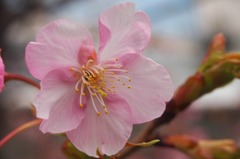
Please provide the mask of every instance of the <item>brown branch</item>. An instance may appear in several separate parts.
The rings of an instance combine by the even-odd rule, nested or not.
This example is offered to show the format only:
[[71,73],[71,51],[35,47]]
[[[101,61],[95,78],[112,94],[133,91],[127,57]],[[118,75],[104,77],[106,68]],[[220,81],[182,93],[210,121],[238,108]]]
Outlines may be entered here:
[[[217,34],[213,39],[211,43],[208,51],[202,63],[197,71],[193,76],[189,77],[183,85],[179,87],[174,96],[166,105],[166,109],[162,116],[156,119],[146,126],[142,132],[140,132],[132,142],[136,142],[137,143],[147,141],[145,142],[155,139],[156,135],[154,132],[158,127],[168,123],[174,119],[179,113],[183,111],[190,106],[192,102],[204,95],[214,90],[215,89],[227,84],[233,80],[234,78],[238,78],[238,73],[240,69],[240,55],[235,53],[229,54],[225,54],[225,42],[224,38],[222,34]],[[131,148],[126,148],[120,153],[119,157],[123,158],[129,155],[133,152],[140,148],[138,147],[129,147]]]

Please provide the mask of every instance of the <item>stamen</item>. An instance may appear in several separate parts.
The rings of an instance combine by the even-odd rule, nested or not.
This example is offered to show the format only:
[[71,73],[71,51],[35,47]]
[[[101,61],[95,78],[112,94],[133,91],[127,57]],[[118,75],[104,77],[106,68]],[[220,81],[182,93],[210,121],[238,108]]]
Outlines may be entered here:
[[75,87],[75,91],[78,92],[79,92],[79,87],[78,89],[80,82],[83,80],[79,79],[76,84]]
[[[98,116],[100,116],[100,112],[98,111],[93,98],[91,94],[90,93],[90,97],[94,108]],[[90,90],[89,87],[88,90]]]
[[[92,94],[95,98],[96,94],[92,92],[91,88],[87,87],[90,94],[91,96]],[[93,88],[93,90],[94,90],[94,89]]]
[[96,93],[96,96],[101,105],[103,105],[104,107],[105,104],[102,97],[99,93]]
[[114,72],[112,71],[117,72],[127,72],[127,70],[119,69],[107,69],[107,72]]
[[101,67],[95,65],[95,66],[92,67],[92,69],[95,68],[102,70],[100,71],[105,71],[105,69]]
[[127,79],[130,83],[131,79],[129,77],[122,75],[116,75],[119,77],[120,77]]
[[120,64],[104,64],[103,67],[106,68],[122,68],[124,66]]
[[80,107],[82,108],[83,107],[82,100],[82,96],[86,95],[85,94],[83,91],[84,91],[84,88],[85,86],[83,82],[81,85],[80,100],[79,98]]
[[91,69],[97,74],[99,74],[99,72],[96,68],[92,67]]

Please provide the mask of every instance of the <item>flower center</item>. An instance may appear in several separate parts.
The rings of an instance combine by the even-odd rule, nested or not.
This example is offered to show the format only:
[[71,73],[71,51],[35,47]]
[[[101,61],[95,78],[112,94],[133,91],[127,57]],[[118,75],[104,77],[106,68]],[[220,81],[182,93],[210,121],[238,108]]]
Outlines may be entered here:
[[98,65],[94,64],[94,61],[90,59],[91,60],[88,60],[87,64],[82,66],[79,70],[79,68],[70,68],[70,70],[74,72],[74,76],[77,77],[77,81],[75,87],[75,92],[80,93],[79,104],[82,109],[83,107],[83,97],[87,94],[89,95],[94,108],[97,114],[100,116],[100,112],[98,110],[99,104],[104,110],[105,114],[109,114],[108,113],[107,107],[104,101],[104,98],[110,93],[117,93],[116,86],[120,85],[125,87],[129,89],[132,87],[127,84],[127,82],[131,82],[131,79],[125,75],[129,72],[126,70],[122,69],[123,65],[116,63],[117,59],[116,58],[114,63],[109,64],[102,64]]

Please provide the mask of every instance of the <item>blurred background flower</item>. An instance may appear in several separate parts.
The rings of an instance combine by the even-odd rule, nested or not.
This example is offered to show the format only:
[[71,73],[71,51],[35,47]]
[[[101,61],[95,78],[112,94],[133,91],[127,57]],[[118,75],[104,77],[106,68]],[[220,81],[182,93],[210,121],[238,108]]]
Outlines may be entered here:
[[[221,32],[226,36],[227,46],[227,50],[240,50],[240,26],[239,15],[240,1],[236,0],[231,0],[227,1],[223,0],[214,1],[202,0],[182,0],[174,1],[164,0],[152,1],[130,0],[135,3],[137,10],[143,10],[150,16],[152,23],[152,38],[150,44],[143,54],[162,64],[168,69],[173,79],[176,89],[190,75],[194,73],[206,51],[211,38],[217,33]],[[97,49],[98,41],[98,15],[104,10],[114,5],[128,1],[124,0],[37,0],[33,1],[29,0],[0,0],[0,46],[5,65],[8,72],[20,73],[25,75],[31,77],[26,68],[24,59],[25,53],[25,46],[29,41],[33,41],[38,30],[50,21],[61,18],[71,19],[80,23],[87,27],[94,35],[95,43]],[[226,138],[234,139],[240,142],[239,134],[240,128],[239,116],[240,108],[240,82],[235,79],[231,84],[217,90],[203,97],[194,103],[188,110],[181,114],[170,124],[161,128],[159,132],[163,134],[187,134],[197,138],[211,138],[215,139]],[[5,145],[0,152],[0,158],[17,159],[32,159],[53,158],[64,159],[65,157],[60,151],[64,138],[41,133],[37,128],[33,128],[21,134]],[[13,129],[27,121],[34,119],[31,108],[31,103],[38,90],[25,84],[18,82],[11,82],[6,85],[4,90],[0,96],[0,139]],[[175,150],[164,148],[147,148],[129,157],[142,158],[149,158],[156,159],[160,157],[163,159],[175,158],[187,159],[188,157]],[[141,126],[136,126],[136,130],[134,134],[141,129]]]

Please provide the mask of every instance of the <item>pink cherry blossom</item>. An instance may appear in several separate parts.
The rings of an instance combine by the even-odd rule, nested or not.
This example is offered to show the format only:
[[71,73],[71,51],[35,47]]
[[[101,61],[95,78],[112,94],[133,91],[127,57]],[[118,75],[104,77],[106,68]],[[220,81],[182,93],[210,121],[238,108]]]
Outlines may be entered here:
[[0,92],[3,90],[4,86],[4,77],[5,67],[2,59],[0,56]]
[[101,14],[99,20],[100,46],[98,52],[96,53],[91,35],[87,29],[78,23],[66,20],[57,20],[52,22],[41,29],[37,35],[36,42],[30,42],[26,48],[26,62],[30,72],[33,76],[41,81],[41,89],[34,103],[37,111],[37,117],[44,119],[40,127],[41,132],[60,133],[65,132],[70,141],[80,150],[91,156],[97,157],[96,151],[99,150],[102,154],[111,155],[115,154],[124,147],[131,134],[133,124],[143,123],[154,119],[160,116],[165,109],[165,102],[169,101],[173,94],[173,87],[172,82],[168,73],[162,66],[143,56],[142,52],[149,42],[151,33],[151,29],[149,17],[142,11],[135,11],[135,6],[131,3],[124,3],[111,8]]

